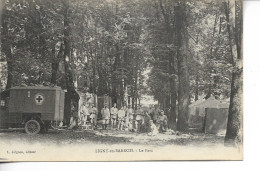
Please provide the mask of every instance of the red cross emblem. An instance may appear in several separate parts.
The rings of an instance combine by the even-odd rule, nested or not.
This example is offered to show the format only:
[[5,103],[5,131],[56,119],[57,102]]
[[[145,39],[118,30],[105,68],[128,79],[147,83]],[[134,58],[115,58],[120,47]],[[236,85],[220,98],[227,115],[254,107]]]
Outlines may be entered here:
[[44,96],[40,94],[36,94],[34,99],[37,106],[38,105],[42,105],[42,104],[44,100]]

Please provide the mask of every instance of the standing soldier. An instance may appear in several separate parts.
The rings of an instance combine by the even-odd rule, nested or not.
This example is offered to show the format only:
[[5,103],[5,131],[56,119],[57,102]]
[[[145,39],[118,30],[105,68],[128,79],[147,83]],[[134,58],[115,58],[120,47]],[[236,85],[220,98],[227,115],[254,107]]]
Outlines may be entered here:
[[103,126],[102,124],[103,129],[105,129],[106,131],[107,127],[108,123],[109,125],[110,114],[109,107],[108,109],[107,104],[105,104],[103,109],[101,111],[103,122]]
[[135,113],[136,116],[135,121],[135,127],[137,132],[141,131],[139,130],[141,125],[142,125],[143,121],[143,110],[142,110],[140,105],[139,105]]
[[123,130],[124,123],[125,119],[125,111],[123,105],[120,110],[118,112],[118,130]]
[[118,109],[116,107],[116,103],[114,103],[114,105],[111,109],[111,128],[114,129],[115,128],[117,123],[116,122],[118,114]]
[[92,125],[92,129],[96,129],[97,125],[97,117],[98,111],[96,107],[95,108],[94,104],[92,104],[90,109],[89,110],[90,116],[90,120]]
[[126,125],[128,129],[128,130],[132,130],[133,128],[133,119],[134,121],[133,114],[133,108],[132,110],[131,105],[128,105],[128,107],[126,111]]
[[86,104],[86,102],[83,102],[83,103],[80,110],[80,121],[83,126],[85,126],[87,121],[88,116],[90,115],[88,107]]
[[161,109],[160,114],[157,119],[157,123],[159,132],[166,132],[168,128],[168,123],[167,125],[168,121],[167,117],[168,116],[164,115],[164,111],[162,110]]
[[151,118],[149,114],[149,111],[145,111],[144,113],[143,120],[142,130],[140,131],[145,132],[150,132],[151,130],[150,129],[151,127],[150,122]]
[[155,109],[153,111],[151,115],[152,117],[152,121],[153,119],[154,124],[156,124],[159,114],[160,110],[158,106],[156,105],[155,104]]

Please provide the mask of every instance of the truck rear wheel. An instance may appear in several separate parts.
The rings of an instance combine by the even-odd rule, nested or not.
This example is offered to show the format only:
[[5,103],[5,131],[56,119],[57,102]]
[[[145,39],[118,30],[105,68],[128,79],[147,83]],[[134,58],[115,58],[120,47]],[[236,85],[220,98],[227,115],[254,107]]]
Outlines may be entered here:
[[25,126],[25,130],[27,134],[32,134],[30,135],[38,134],[40,132],[41,128],[40,123],[38,121],[34,120],[30,120],[26,122]]

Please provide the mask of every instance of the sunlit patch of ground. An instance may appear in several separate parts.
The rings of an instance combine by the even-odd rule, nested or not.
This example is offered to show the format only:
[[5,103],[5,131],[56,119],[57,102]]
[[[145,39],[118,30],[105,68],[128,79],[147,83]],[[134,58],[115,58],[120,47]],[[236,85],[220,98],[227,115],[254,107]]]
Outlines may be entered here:
[[160,146],[172,145],[189,146],[197,145],[204,146],[209,146],[222,145],[224,141],[224,135],[214,135],[195,132],[194,131],[186,134],[172,135],[163,134],[159,134],[155,136],[150,136],[146,133],[141,133],[131,132],[112,130],[51,130],[47,133],[43,134],[31,135],[26,134],[22,129],[10,129],[8,130],[1,130],[0,135],[0,141],[8,143],[16,142],[27,143],[40,143],[54,145],[82,144],[128,144],[137,145]]

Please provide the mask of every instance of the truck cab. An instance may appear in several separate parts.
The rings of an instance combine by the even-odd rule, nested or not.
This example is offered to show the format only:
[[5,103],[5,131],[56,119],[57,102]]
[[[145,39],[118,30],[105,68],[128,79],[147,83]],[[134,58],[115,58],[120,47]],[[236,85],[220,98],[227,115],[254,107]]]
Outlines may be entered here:
[[4,129],[8,128],[8,104],[9,100],[10,92],[9,90],[5,91],[4,91],[0,93],[0,129]]

